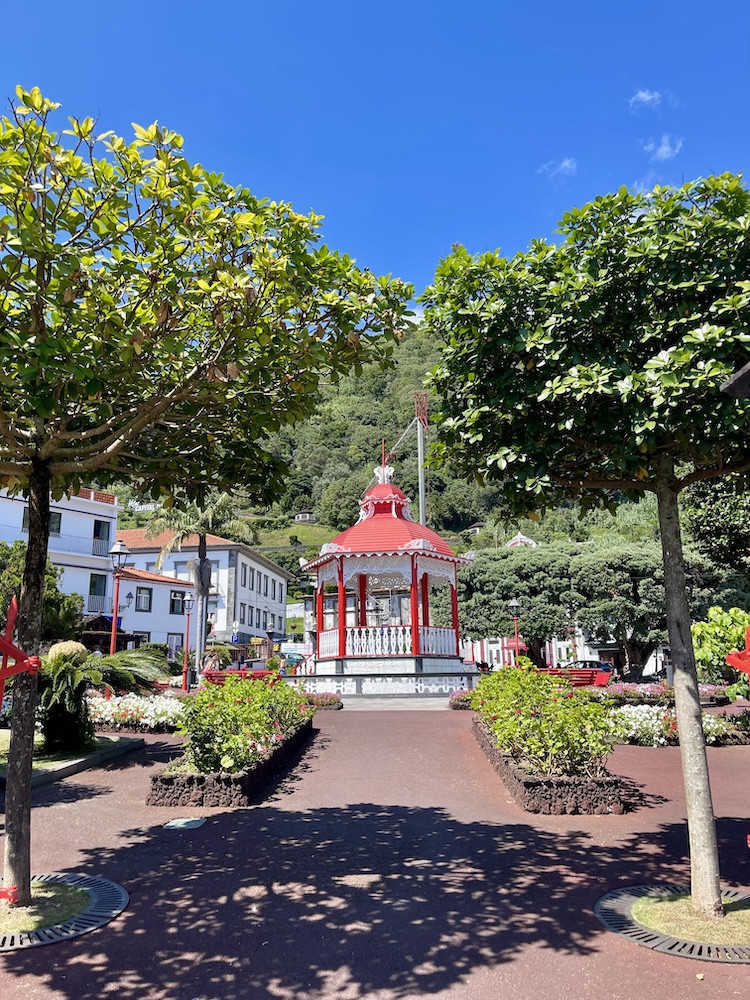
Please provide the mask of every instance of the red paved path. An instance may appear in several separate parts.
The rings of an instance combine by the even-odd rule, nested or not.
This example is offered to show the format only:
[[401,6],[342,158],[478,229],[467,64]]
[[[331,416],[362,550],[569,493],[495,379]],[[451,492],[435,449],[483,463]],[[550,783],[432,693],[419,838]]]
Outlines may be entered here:
[[[641,783],[649,795],[648,807],[622,817],[533,817],[518,810],[482,756],[471,734],[469,712],[347,711],[318,714],[319,733],[300,764],[259,803],[244,811],[186,810],[179,815],[206,815],[209,820],[199,830],[164,830],[174,811],[143,806],[150,771],[169,748],[170,739],[150,738],[146,751],[39,790],[35,795],[33,854],[37,871],[68,870],[104,876],[124,885],[132,896],[129,907],[117,921],[74,941],[0,957],[1,1000],[93,1000],[109,996],[124,1000],[394,1000],[413,997],[533,1000],[715,1000],[750,996],[750,966],[729,966],[661,956],[604,930],[592,916],[592,905],[602,893],[619,885],[686,879],[685,836],[677,750],[617,749],[612,768]],[[749,747],[709,750],[725,883],[750,886],[748,775]]]

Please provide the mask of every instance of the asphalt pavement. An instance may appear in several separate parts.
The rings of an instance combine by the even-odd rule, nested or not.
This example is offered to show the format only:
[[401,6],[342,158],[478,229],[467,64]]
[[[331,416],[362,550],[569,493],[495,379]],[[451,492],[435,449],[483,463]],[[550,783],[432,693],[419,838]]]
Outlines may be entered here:
[[[597,898],[618,886],[687,881],[689,875],[679,750],[618,747],[610,766],[642,788],[643,808],[623,816],[539,817],[521,812],[472,738],[470,712],[441,710],[425,705],[350,706],[317,714],[315,738],[297,764],[248,809],[171,809],[144,805],[151,773],[178,751],[176,738],[147,736],[142,749],[34,791],[32,850],[36,872],[78,872],[114,880],[131,894],[127,910],[107,925],[73,940],[0,956],[0,997],[21,1000],[376,1000],[430,997],[439,1000],[725,1000],[750,994],[750,967],[689,960],[652,952],[602,928],[592,913]],[[724,882],[729,886],[750,886],[748,769],[750,746],[709,750]],[[204,818],[198,827],[166,828],[171,819]]]

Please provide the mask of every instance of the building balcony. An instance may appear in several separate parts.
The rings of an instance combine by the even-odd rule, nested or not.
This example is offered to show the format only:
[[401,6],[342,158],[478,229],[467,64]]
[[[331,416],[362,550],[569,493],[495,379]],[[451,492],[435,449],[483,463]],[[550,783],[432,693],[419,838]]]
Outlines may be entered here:
[[[110,540],[56,533],[50,533],[48,547],[50,554],[56,554],[65,553],[81,555],[92,555],[108,559]],[[17,541],[28,542],[28,530],[10,525],[0,525],[0,540],[10,545]]]

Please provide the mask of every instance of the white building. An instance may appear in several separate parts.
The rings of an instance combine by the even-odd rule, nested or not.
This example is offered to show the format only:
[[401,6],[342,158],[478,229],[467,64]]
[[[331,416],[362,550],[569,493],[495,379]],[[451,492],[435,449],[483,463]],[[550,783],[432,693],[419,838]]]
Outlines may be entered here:
[[[271,634],[275,640],[282,640],[286,633],[286,605],[288,584],[294,579],[293,575],[244,544],[208,534],[207,539],[207,554],[211,567],[211,584],[209,596],[208,616],[213,622],[212,640],[221,643],[231,643],[233,635],[237,635],[236,643],[242,647],[258,645]],[[158,571],[156,566],[161,550],[173,535],[168,531],[149,539],[142,528],[117,531],[117,538],[125,543],[130,551],[126,566],[171,579],[176,590],[193,580],[193,567],[197,559],[198,536],[190,536],[180,548],[167,555]],[[126,627],[139,631],[132,614],[127,612]],[[233,633],[233,622],[237,622],[237,630]]]
[[[177,650],[184,648],[187,620],[184,603],[186,598],[194,598],[194,585],[187,581],[180,581],[177,586],[174,578],[142,570],[126,567],[121,573],[118,601],[118,628],[128,635],[139,636],[143,642],[166,644],[173,659]],[[188,636],[188,646],[192,642]]]
[[[62,593],[83,595],[85,615],[100,613],[111,614],[113,597],[112,563],[108,553],[116,536],[118,510],[114,494],[82,487],[78,492],[58,500],[50,500],[50,531],[48,555],[51,562],[64,570],[59,586]],[[10,545],[17,541],[28,542],[28,501],[20,496],[10,497],[4,489],[0,494],[0,540]]]

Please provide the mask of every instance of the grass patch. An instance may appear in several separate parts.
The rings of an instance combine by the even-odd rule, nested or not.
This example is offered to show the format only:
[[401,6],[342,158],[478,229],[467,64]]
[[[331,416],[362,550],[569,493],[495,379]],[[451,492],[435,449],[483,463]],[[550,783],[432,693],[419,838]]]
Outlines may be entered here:
[[724,899],[725,917],[721,919],[711,920],[695,915],[691,910],[689,895],[671,895],[663,897],[644,897],[636,901],[631,910],[632,917],[645,927],[676,938],[706,944],[731,945],[750,945],[750,900],[732,900]]
[[32,904],[28,906],[10,906],[6,901],[0,901],[0,934],[23,933],[65,922],[84,911],[89,904],[91,897],[88,891],[62,883],[36,882],[32,884]]
[[[43,753],[43,739],[40,733],[35,735],[33,765],[34,769],[42,769],[52,767],[57,764],[79,759],[90,753],[95,753],[110,747],[115,741],[110,737],[97,737],[93,746],[89,751],[61,752],[50,754]],[[4,774],[7,766],[10,741],[10,729],[0,729],[0,773]]]

